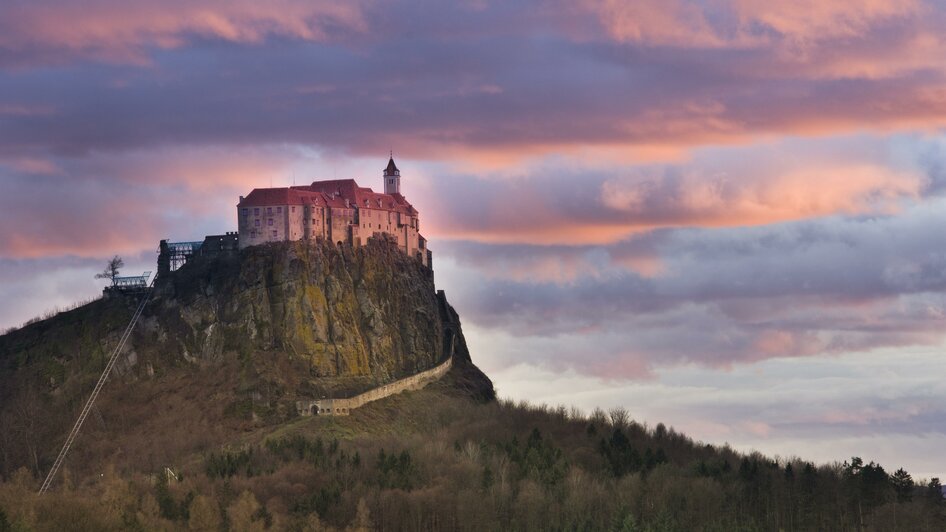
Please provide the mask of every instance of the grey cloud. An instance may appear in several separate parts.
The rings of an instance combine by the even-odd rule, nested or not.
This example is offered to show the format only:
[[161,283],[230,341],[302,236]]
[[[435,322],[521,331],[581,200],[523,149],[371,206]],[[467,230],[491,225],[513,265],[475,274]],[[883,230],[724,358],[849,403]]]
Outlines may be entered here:
[[[935,344],[946,338],[946,263],[940,250],[946,249],[946,235],[935,228],[946,226],[942,200],[914,206],[896,216],[869,218],[838,217],[752,228],[668,230],[609,246],[534,248],[534,255],[520,247],[451,242],[442,249],[459,271],[446,275],[447,283],[459,277],[474,282],[452,287],[464,317],[482,327],[525,339],[553,336],[555,343],[531,350],[546,363],[601,375],[621,375],[621,366],[630,364],[627,377],[642,376],[641,369],[688,363],[722,366],[771,358],[865,351],[886,347]],[[503,278],[501,269],[522,260],[527,270],[535,256],[595,257],[581,262],[586,269],[570,280],[537,280],[521,273],[515,279]],[[666,267],[660,274],[644,277],[602,257],[614,257],[636,246],[653,251]]]

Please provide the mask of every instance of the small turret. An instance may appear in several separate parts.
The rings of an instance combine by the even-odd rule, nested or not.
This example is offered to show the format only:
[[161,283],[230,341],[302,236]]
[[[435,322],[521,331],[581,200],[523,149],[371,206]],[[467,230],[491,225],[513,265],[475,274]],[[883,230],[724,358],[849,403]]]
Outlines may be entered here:
[[383,173],[384,185],[384,190],[385,194],[391,194],[400,193],[400,173],[393,159],[393,153]]

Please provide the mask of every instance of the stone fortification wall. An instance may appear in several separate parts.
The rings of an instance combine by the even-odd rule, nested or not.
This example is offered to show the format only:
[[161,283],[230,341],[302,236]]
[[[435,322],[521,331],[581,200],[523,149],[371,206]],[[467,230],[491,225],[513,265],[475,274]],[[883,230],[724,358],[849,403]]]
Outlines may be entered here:
[[348,415],[353,410],[371,402],[381,399],[409,390],[419,390],[431,382],[438,380],[451,369],[453,360],[452,356],[439,365],[419,373],[381,386],[350,398],[342,398],[315,400],[297,401],[297,409],[301,415]]

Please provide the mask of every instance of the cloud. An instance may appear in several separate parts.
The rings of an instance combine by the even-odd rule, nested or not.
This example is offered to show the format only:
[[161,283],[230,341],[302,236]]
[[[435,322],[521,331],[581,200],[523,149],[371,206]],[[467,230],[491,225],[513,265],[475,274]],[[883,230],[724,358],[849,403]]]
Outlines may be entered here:
[[[626,159],[656,153],[680,153],[699,145],[746,143],[765,135],[821,136],[864,131],[934,130],[946,123],[942,37],[937,30],[946,16],[938,5],[872,1],[858,8],[843,8],[835,2],[792,11],[753,2],[723,3],[714,11],[708,4],[678,1],[658,9],[653,2],[534,5],[530,2],[425,5],[327,4],[283,0],[275,7],[246,2],[119,3],[99,0],[81,8],[54,2],[52,9],[24,3],[6,8],[0,20],[0,111],[0,140],[12,157],[27,151],[85,153],[173,144],[198,145],[280,143],[317,146],[362,155],[396,149],[405,156],[464,162],[468,167],[553,154],[620,154]],[[637,24],[625,38],[599,35],[600,20]],[[687,46],[661,44],[691,38]]]
[[151,49],[180,48],[201,39],[216,39],[228,42],[257,44],[271,37],[281,37],[310,41],[327,41],[335,33],[344,31],[363,32],[366,26],[357,3],[282,0],[265,4],[244,0],[230,1],[204,0],[196,2],[174,0],[158,3],[138,1],[124,2],[96,0],[77,5],[65,1],[40,4],[22,3],[9,4],[0,11],[0,63],[16,65],[39,61],[47,63],[65,62],[79,58],[92,58],[117,62],[148,63]]
[[757,0],[737,0],[717,2],[686,0],[621,2],[613,0],[586,0],[579,3],[579,10],[593,14],[613,40],[659,46],[694,48],[739,48],[746,49],[788,45],[798,49],[812,47],[825,41],[833,42],[842,39],[860,39],[881,31],[892,25],[905,22],[927,29],[921,17],[936,13],[937,4],[915,0],[806,0],[789,4],[774,3]]
[[294,149],[254,149],[204,148],[199,150],[177,149],[128,152],[91,158],[15,159],[10,161],[0,158],[0,179],[4,181],[5,193],[0,211],[0,256],[7,258],[92,257],[135,253],[156,248],[158,240],[172,236],[178,239],[200,239],[206,234],[218,234],[232,229],[237,198],[255,186],[268,186],[274,177],[284,185],[291,173],[290,155],[299,155]]
[[[630,165],[598,165],[562,164],[559,158],[546,159],[532,166],[518,167],[515,174],[477,175],[441,173],[418,193],[434,236],[487,242],[555,245],[606,244],[621,241],[631,235],[662,228],[750,226],[816,218],[840,213],[856,215],[890,214],[930,192],[927,171],[915,166],[896,167],[881,154],[889,148],[875,139],[840,139],[813,141],[784,141],[702,151],[683,163]],[[641,254],[624,256],[629,261],[638,261],[637,270],[655,272],[660,266]]]
[[[456,242],[439,248],[438,281],[451,289],[462,316],[484,330],[495,331],[524,346],[524,354],[509,354],[509,360],[524,361],[611,378],[645,378],[657,368],[690,363],[722,368],[774,358],[803,357],[942,343],[946,318],[946,262],[946,238],[936,228],[946,224],[942,198],[908,208],[895,216],[865,217],[838,216],[755,227],[670,229],[603,246],[584,245],[557,247]],[[625,263],[626,256],[645,256],[662,266],[655,272],[641,272]],[[558,268],[548,267],[560,256]]]

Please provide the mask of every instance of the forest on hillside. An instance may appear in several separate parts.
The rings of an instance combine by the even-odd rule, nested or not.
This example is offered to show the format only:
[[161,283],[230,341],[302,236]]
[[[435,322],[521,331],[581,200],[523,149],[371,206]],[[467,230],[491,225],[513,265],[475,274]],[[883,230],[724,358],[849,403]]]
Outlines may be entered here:
[[78,479],[67,470],[50,494],[35,496],[40,479],[24,467],[0,483],[0,531],[15,530],[566,530],[669,531],[840,530],[946,530],[946,510],[939,480],[915,480],[907,473],[857,458],[834,464],[816,465],[797,458],[776,459],[695,442],[661,423],[652,428],[633,421],[623,408],[587,416],[576,410],[501,401],[476,403],[442,383],[382,401],[340,418],[299,418],[229,446],[209,449],[197,456],[182,457],[176,468],[141,467],[119,471],[105,464],[97,477]]

